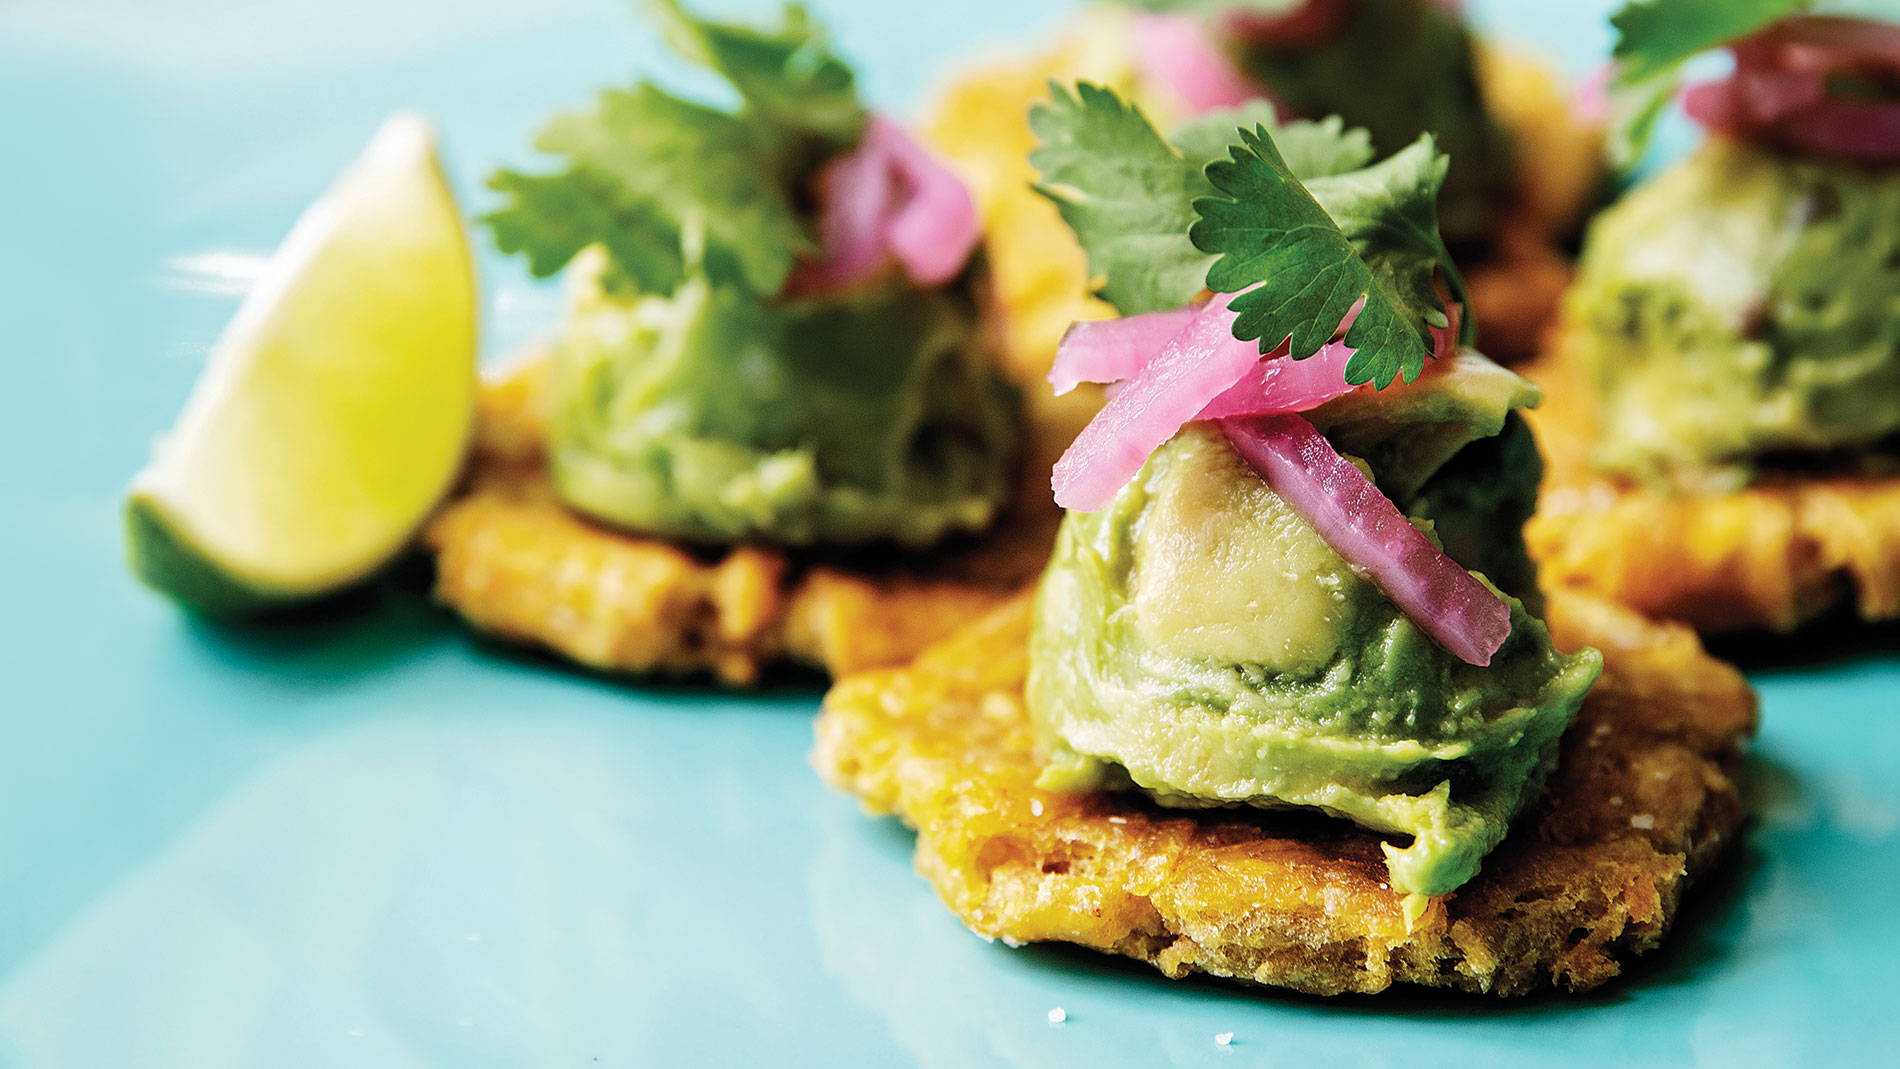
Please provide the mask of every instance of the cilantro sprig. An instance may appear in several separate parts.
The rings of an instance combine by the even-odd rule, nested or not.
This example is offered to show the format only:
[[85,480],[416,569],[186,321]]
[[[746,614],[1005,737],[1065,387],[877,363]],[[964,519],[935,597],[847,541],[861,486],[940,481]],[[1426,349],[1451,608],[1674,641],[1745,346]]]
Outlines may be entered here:
[[1816,0],[1632,0],[1610,17],[1618,36],[1612,51],[1610,154],[1618,166],[1630,166],[1642,155],[1664,110],[1679,91],[1679,68],[1692,57],[1752,34],[1781,19],[1814,8]]
[[857,143],[865,124],[865,111],[857,97],[852,69],[830,50],[821,29],[800,4],[787,4],[779,28],[767,30],[692,17],[676,0],[650,0],[671,45],[683,56],[718,72],[735,86],[761,132],[809,136],[837,150]]
[[[1308,358],[1330,339],[1355,305],[1365,300],[1345,339],[1356,351],[1346,371],[1347,382],[1388,386],[1395,378],[1414,379],[1433,345],[1430,328],[1448,322],[1435,283],[1441,272],[1455,300],[1465,301],[1462,284],[1437,229],[1436,200],[1448,163],[1428,136],[1374,166],[1369,135],[1334,119],[1276,125],[1271,107],[1263,102],[1207,116],[1164,139],[1142,113],[1110,90],[1083,82],[1070,91],[1052,84],[1050,101],[1031,110],[1031,126],[1041,141],[1030,160],[1043,177],[1039,190],[1053,200],[1085,250],[1101,295],[1125,315],[1181,307],[1204,289],[1237,293],[1235,337],[1259,341],[1263,354],[1287,342],[1295,359]],[[1466,316],[1463,340],[1472,340],[1472,317]]]
[[1273,132],[1275,143],[1292,173],[1304,182],[1364,168],[1375,156],[1370,133],[1362,127],[1348,127],[1337,114],[1316,121],[1300,120],[1279,123],[1274,105],[1265,100],[1255,100],[1237,108],[1212,110],[1172,131],[1168,140],[1189,160],[1199,167],[1227,156],[1228,148],[1236,139],[1236,130],[1264,126]]
[[1126,103],[1110,89],[1084,82],[1071,92],[1052,82],[1050,102],[1032,107],[1028,122],[1040,142],[1029,158],[1043,179],[1037,189],[1054,202],[1088,254],[1091,274],[1104,280],[1098,292],[1126,316],[1182,306],[1200,290],[1210,259],[1187,239],[1194,199],[1212,189],[1198,167],[1166,142],[1136,105]]
[[1054,202],[1088,254],[1091,273],[1102,281],[1097,293],[1125,315],[1180,307],[1202,291],[1213,256],[1195,246],[1188,233],[1196,218],[1193,201],[1216,191],[1204,173],[1207,163],[1225,156],[1239,126],[1274,128],[1291,171],[1301,178],[1317,178],[1363,167],[1374,154],[1365,130],[1346,127],[1338,118],[1277,124],[1273,106],[1265,101],[1209,112],[1164,138],[1140,109],[1108,88],[1082,81],[1070,89],[1052,81],[1049,101],[1031,107],[1029,122],[1040,142],[1029,159],[1042,178],[1037,190]]
[[1294,360],[1311,356],[1329,341],[1354,307],[1364,301],[1343,342],[1355,350],[1344,373],[1348,384],[1372,383],[1381,390],[1398,377],[1413,381],[1434,345],[1429,327],[1448,324],[1431,283],[1441,268],[1456,291],[1462,286],[1436,229],[1435,199],[1448,161],[1438,153],[1429,135],[1377,167],[1314,180],[1309,191],[1291,171],[1265,126],[1239,130],[1228,160],[1211,163],[1205,172],[1219,194],[1194,201],[1199,218],[1189,233],[1196,247],[1219,256],[1206,277],[1210,290],[1240,294],[1233,301],[1235,337],[1259,342],[1264,354],[1286,343]]
[[729,111],[681,98],[648,82],[601,92],[591,110],[559,114],[534,139],[534,148],[560,158],[562,168],[542,175],[502,169],[488,183],[505,198],[502,207],[485,217],[502,252],[523,254],[537,278],[556,274],[584,248],[599,243],[608,255],[602,283],[611,291],[670,294],[692,270],[765,294],[777,293],[798,256],[816,248],[810,229],[794,201],[794,192],[821,162],[858,141],[866,120],[849,67],[829,50],[821,32],[800,6],[787,5],[780,27],[764,29],[699,19],[672,0],[656,0],[651,5],[677,51],[721,74],[738,93],[740,107]]

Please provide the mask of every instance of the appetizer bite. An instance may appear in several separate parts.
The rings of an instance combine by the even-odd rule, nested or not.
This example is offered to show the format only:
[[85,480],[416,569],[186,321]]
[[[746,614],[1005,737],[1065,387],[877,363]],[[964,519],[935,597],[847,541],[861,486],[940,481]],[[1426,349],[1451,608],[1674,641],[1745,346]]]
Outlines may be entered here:
[[[593,110],[557,116],[535,142],[563,165],[552,173],[499,172],[490,183],[506,200],[488,220],[503,251],[524,254],[537,276],[567,269],[573,303],[549,355],[491,388],[480,456],[468,494],[444,511],[427,535],[440,557],[439,595],[483,630],[537,642],[592,666],[637,671],[710,669],[732,682],[750,681],[763,663],[784,657],[836,670],[902,658],[1027,578],[995,531],[1010,502],[1021,421],[1017,391],[999,374],[979,311],[977,216],[964,185],[894,122],[861,106],[849,69],[796,6],[774,30],[704,21],[665,1],[653,6],[676,50],[726,79],[739,103],[729,110],[690,101],[649,83],[603,92]],[[981,536],[984,544],[933,560],[924,554]]]
[[1069,510],[1038,591],[924,655],[915,666],[844,679],[825,700],[814,761],[830,781],[917,828],[919,868],[978,933],[1017,942],[1057,938],[1150,960],[1171,976],[1200,971],[1314,992],[1377,991],[1399,981],[1503,993],[1598,984],[1662,936],[1688,877],[1708,865],[1741,816],[1731,772],[1754,717],[1747,686],[1681,631],[1659,631],[1612,607],[1565,596],[1548,630],[1519,531],[1533,505],[1540,461],[1517,412],[1538,400],[1537,387],[1472,350],[1462,284],[1437,229],[1435,203],[1447,166],[1429,134],[1374,165],[1368,136],[1333,120],[1279,125],[1223,112],[1169,142],[1114,92],[1085,83],[1035,108],[1036,166],[1123,318],[1074,326],[1050,375],[1058,391],[1082,381],[1112,383],[1110,399],[1053,470],[1054,497]]
[[1029,131],[1002,119],[1042,96],[1046,79],[1098,81],[1137,101],[1169,130],[1207,111],[1266,100],[1287,118],[1335,115],[1368,132],[1379,155],[1392,153],[1430,131],[1452,158],[1441,213],[1447,239],[1465,269],[1486,329],[1486,349],[1511,360],[1532,353],[1571,272],[1560,246],[1600,182],[1600,134],[1578,118],[1552,75],[1533,60],[1477,43],[1455,5],[1414,0],[1144,0],[1137,4],[1099,4],[1045,54],[976,71],[949,88],[927,130],[971,180],[983,212],[1014,359],[1045,369],[1060,331],[1071,321],[1107,315],[1106,307],[1087,301],[1080,257],[1062,248],[1068,240],[1050,212],[1027,193]]
[[1654,616],[1682,619],[1706,630],[1789,629],[1846,600],[1868,619],[1900,617],[1900,193],[1900,25],[1814,14],[1795,1],[1732,6],[1657,0],[1627,6],[1619,15],[1615,90],[1626,148],[1639,149],[1662,105],[1672,99],[1681,62],[1724,43],[1735,56],[1731,74],[1687,90],[1684,105],[1710,131],[1703,145],[1641,185],[1594,221],[1553,351],[1536,373],[1552,385],[1559,401],[1538,423],[1551,466],[1542,513],[1528,531],[1547,583],[1596,590]]

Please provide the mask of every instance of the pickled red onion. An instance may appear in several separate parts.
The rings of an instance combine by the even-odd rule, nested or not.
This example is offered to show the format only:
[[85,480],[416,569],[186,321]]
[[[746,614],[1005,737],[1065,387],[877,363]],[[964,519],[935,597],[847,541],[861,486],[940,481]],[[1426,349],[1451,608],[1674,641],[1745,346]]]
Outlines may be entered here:
[[1286,503],[1310,523],[1341,557],[1368,576],[1410,619],[1446,649],[1470,665],[1487,666],[1511,632],[1511,610],[1500,597],[1431,542],[1356,466],[1342,457],[1306,419],[1294,413],[1223,420],[1219,423],[1233,447]]
[[1196,307],[1186,307],[1114,319],[1078,322],[1071,326],[1062,337],[1048,377],[1057,397],[1068,393],[1081,382],[1110,383],[1131,377],[1160,351],[1169,339],[1186,327],[1201,311]]
[[965,184],[939,160],[894,123],[873,115],[870,121],[885,142],[901,198],[887,224],[885,243],[911,280],[922,286],[938,286],[954,277],[968,261],[980,238],[980,226],[973,198]]
[[845,289],[876,274],[887,262],[883,233],[895,189],[894,173],[881,153],[867,149],[872,133],[868,130],[859,149],[829,161],[817,176],[817,192],[820,208],[816,222],[821,254],[819,259],[800,263],[787,283],[788,293],[826,293]]
[[[1344,372],[1356,350],[1335,339],[1304,360],[1290,360],[1286,345],[1247,370],[1235,384],[1207,405],[1197,416],[1200,420],[1307,411],[1354,391],[1372,388],[1369,384],[1347,385]],[[1447,303],[1447,327],[1429,327],[1434,339],[1433,359],[1448,358],[1455,349],[1459,331],[1461,304]],[[1350,328],[1365,300],[1359,301],[1341,323],[1341,335]]]
[[1583,123],[1600,126],[1608,123],[1610,115],[1610,103],[1609,94],[1614,72],[1610,64],[1604,63],[1597,66],[1576,85],[1572,93],[1571,106],[1576,117]]
[[1692,86],[1684,96],[1685,111],[1710,129],[1768,145],[1869,163],[1900,163],[1900,100],[1831,97],[1828,84],[1833,77],[1864,73],[1883,83],[1900,77],[1900,27],[1866,20],[1826,16],[1805,16],[1785,20],[1731,46],[1736,66],[1728,78]]
[[[1209,403],[1196,415],[1199,420],[1309,410],[1359,388],[1345,382],[1345,368],[1354,351],[1336,339],[1325,344],[1316,353],[1302,360],[1291,360],[1288,346],[1284,344],[1267,357],[1247,368],[1236,382]],[[1350,313],[1342,328],[1349,327],[1364,299]]]
[[1228,306],[1235,294],[1220,294],[1211,300],[1109,399],[1056,463],[1051,478],[1056,503],[1083,511],[1099,510],[1136,474],[1152,452],[1175,435],[1181,427],[1260,359],[1258,345],[1233,338]]
[[[1232,294],[1223,294],[1200,307],[1072,326],[1065,336],[1049,378],[1061,395],[1080,381],[1116,382],[1103,408],[1058,461],[1051,480],[1058,505],[1089,511],[1101,507],[1139,470],[1149,454],[1191,420],[1307,411],[1362,387],[1346,384],[1345,369],[1355,351],[1336,339],[1305,359],[1291,360],[1285,343],[1263,360],[1256,342],[1233,337]],[[1435,358],[1450,355],[1458,338],[1462,306],[1449,303],[1446,327],[1432,327]],[[1363,304],[1362,298],[1341,322],[1339,336],[1349,330]],[[1186,323],[1160,343],[1153,342],[1178,323]]]
[[920,286],[938,286],[956,275],[968,260],[981,236],[973,198],[960,180],[895,123],[879,115],[871,115],[858,146],[828,162],[817,175],[819,257],[798,263],[785,285],[787,295],[833,294],[867,282],[895,262],[909,279]]
[[1261,88],[1248,78],[1200,19],[1186,14],[1167,15],[1145,14],[1134,20],[1134,49],[1137,68],[1144,79],[1167,88],[1190,115],[1223,108],[1234,108],[1266,95]]

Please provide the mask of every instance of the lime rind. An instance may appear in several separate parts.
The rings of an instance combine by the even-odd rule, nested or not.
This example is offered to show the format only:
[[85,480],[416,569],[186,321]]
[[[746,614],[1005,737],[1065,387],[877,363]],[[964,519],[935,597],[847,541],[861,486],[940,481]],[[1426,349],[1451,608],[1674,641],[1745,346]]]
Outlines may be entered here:
[[473,259],[461,217],[436,158],[433,130],[419,117],[400,115],[389,120],[346,174],[302,216],[221,337],[174,430],[160,441],[152,462],[135,478],[125,514],[130,563],[135,575],[164,593],[218,615],[246,615],[328,596],[371,575],[401,552],[458,477],[473,429],[476,381],[476,305]]

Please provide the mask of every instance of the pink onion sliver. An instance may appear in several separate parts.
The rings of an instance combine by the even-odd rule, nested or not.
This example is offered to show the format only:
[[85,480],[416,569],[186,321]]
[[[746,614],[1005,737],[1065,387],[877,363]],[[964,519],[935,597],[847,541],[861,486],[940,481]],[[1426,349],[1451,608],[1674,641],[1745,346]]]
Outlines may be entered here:
[[1682,102],[1685,113],[1708,129],[1729,133],[1739,133],[1747,123],[1731,83],[1725,80],[1691,85],[1684,91]]
[[821,253],[818,259],[801,262],[787,281],[786,292],[793,294],[825,293],[845,289],[872,276],[883,267],[886,258],[884,229],[895,185],[891,171],[881,152],[869,144],[870,135],[867,131],[866,142],[853,152],[834,158],[821,169],[817,181],[819,205],[817,224]]
[[[1373,389],[1372,384],[1348,385],[1345,380],[1345,370],[1355,351],[1340,341],[1332,341],[1304,360],[1292,360],[1285,346],[1249,368],[1235,384],[1207,405],[1198,415],[1197,419],[1220,419],[1243,416],[1308,411],[1354,391]],[[1434,360],[1446,359],[1456,349],[1462,306],[1454,301],[1446,306],[1447,326],[1429,328],[1434,338]],[[1361,299],[1342,322],[1341,330],[1348,330],[1365,302]]]
[[1357,389],[1345,383],[1344,370],[1354,351],[1339,342],[1330,342],[1312,356],[1299,360],[1291,359],[1284,347],[1248,368],[1239,381],[1213,400],[1197,414],[1197,419],[1217,419],[1240,416],[1307,411]]
[[1054,466],[1051,483],[1058,505],[1090,512],[1102,508],[1140,469],[1147,457],[1260,359],[1257,344],[1234,340],[1227,306],[1234,294],[1217,295],[1107,402]]
[[1134,19],[1134,51],[1137,68],[1145,80],[1165,87],[1193,115],[1216,109],[1237,107],[1263,96],[1261,88],[1249,80],[1200,19],[1190,15],[1143,14]]
[[1689,115],[1709,129],[1743,139],[1865,163],[1900,163],[1900,103],[1856,100],[1813,100],[1807,93],[1791,99],[1764,99],[1762,78],[1739,76],[1731,79],[1691,86],[1683,96],[1684,108]]
[[1790,115],[1785,121],[1785,138],[1827,155],[1870,163],[1900,163],[1900,104],[1870,101],[1832,101],[1810,113]]
[[[1225,416],[1264,414],[1308,410],[1351,391],[1344,379],[1344,370],[1354,351],[1337,341],[1329,342],[1311,356],[1297,361],[1290,358],[1290,339],[1246,371],[1236,383],[1197,414],[1197,419],[1216,419]],[[1366,301],[1363,297],[1355,303],[1341,323],[1340,336],[1348,330]]]
[[965,184],[935,156],[912,139],[898,124],[874,114],[866,138],[882,141],[899,188],[894,212],[889,217],[884,235],[885,243],[912,281],[922,286],[940,285],[957,275],[968,261],[980,238],[980,226],[974,200]]
[[1838,17],[1810,16],[1787,19],[1730,46],[1735,58],[1735,70],[1723,80],[1691,86],[1683,99],[1686,112],[1710,129],[1766,145],[1869,163],[1900,163],[1900,102],[1830,96],[1829,80],[1836,75],[1862,73],[1879,78],[1900,74],[1900,27],[1872,21]]
[[1306,419],[1295,414],[1223,420],[1220,426],[1236,450],[1289,506],[1310,524],[1341,557],[1368,576],[1421,629],[1464,662],[1486,667],[1512,631],[1510,607],[1484,584],[1431,543],[1359,469],[1340,455]]
[[1805,72],[1789,69],[1751,66],[1737,71],[1730,83],[1731,90],[1750,122],[1773,123],[1794,114],[1822,105],[1827,102],[1826,75],[1823,71]]
[[1188,307],[1121,318],[1075,323],[1065,332],[1048,376],[1057,397],[1070,392],[1081,382],[1110,383],[1132,377],[1201,312],[1199,308]]
[[1607,124],[1610,115],[1609,92],[1614,70],[1610,64],[1604,63],[1597,66],[1578,83],[1572,93],[1571,106],[1578,119],[1586,124],[1599,126]]
[[1843,57],[1851,60],[1900,64],[1900,25],[1872,18],[1861,18],[1845,15],[1808,15],[1788,19],[1772,25],[1758,36],[1760,40],[1786,47],[1813,49],[1832,57]]
[[789,296],[835,293],[872,280],[894,259],[908,277],[920,286],[937,286],[954,277],[969,259],[981,236],[974,198],[952,172],[891,120],[872,114],[857,147],[825,164],[817,177],[819,256],[797,264],[784,289]]

